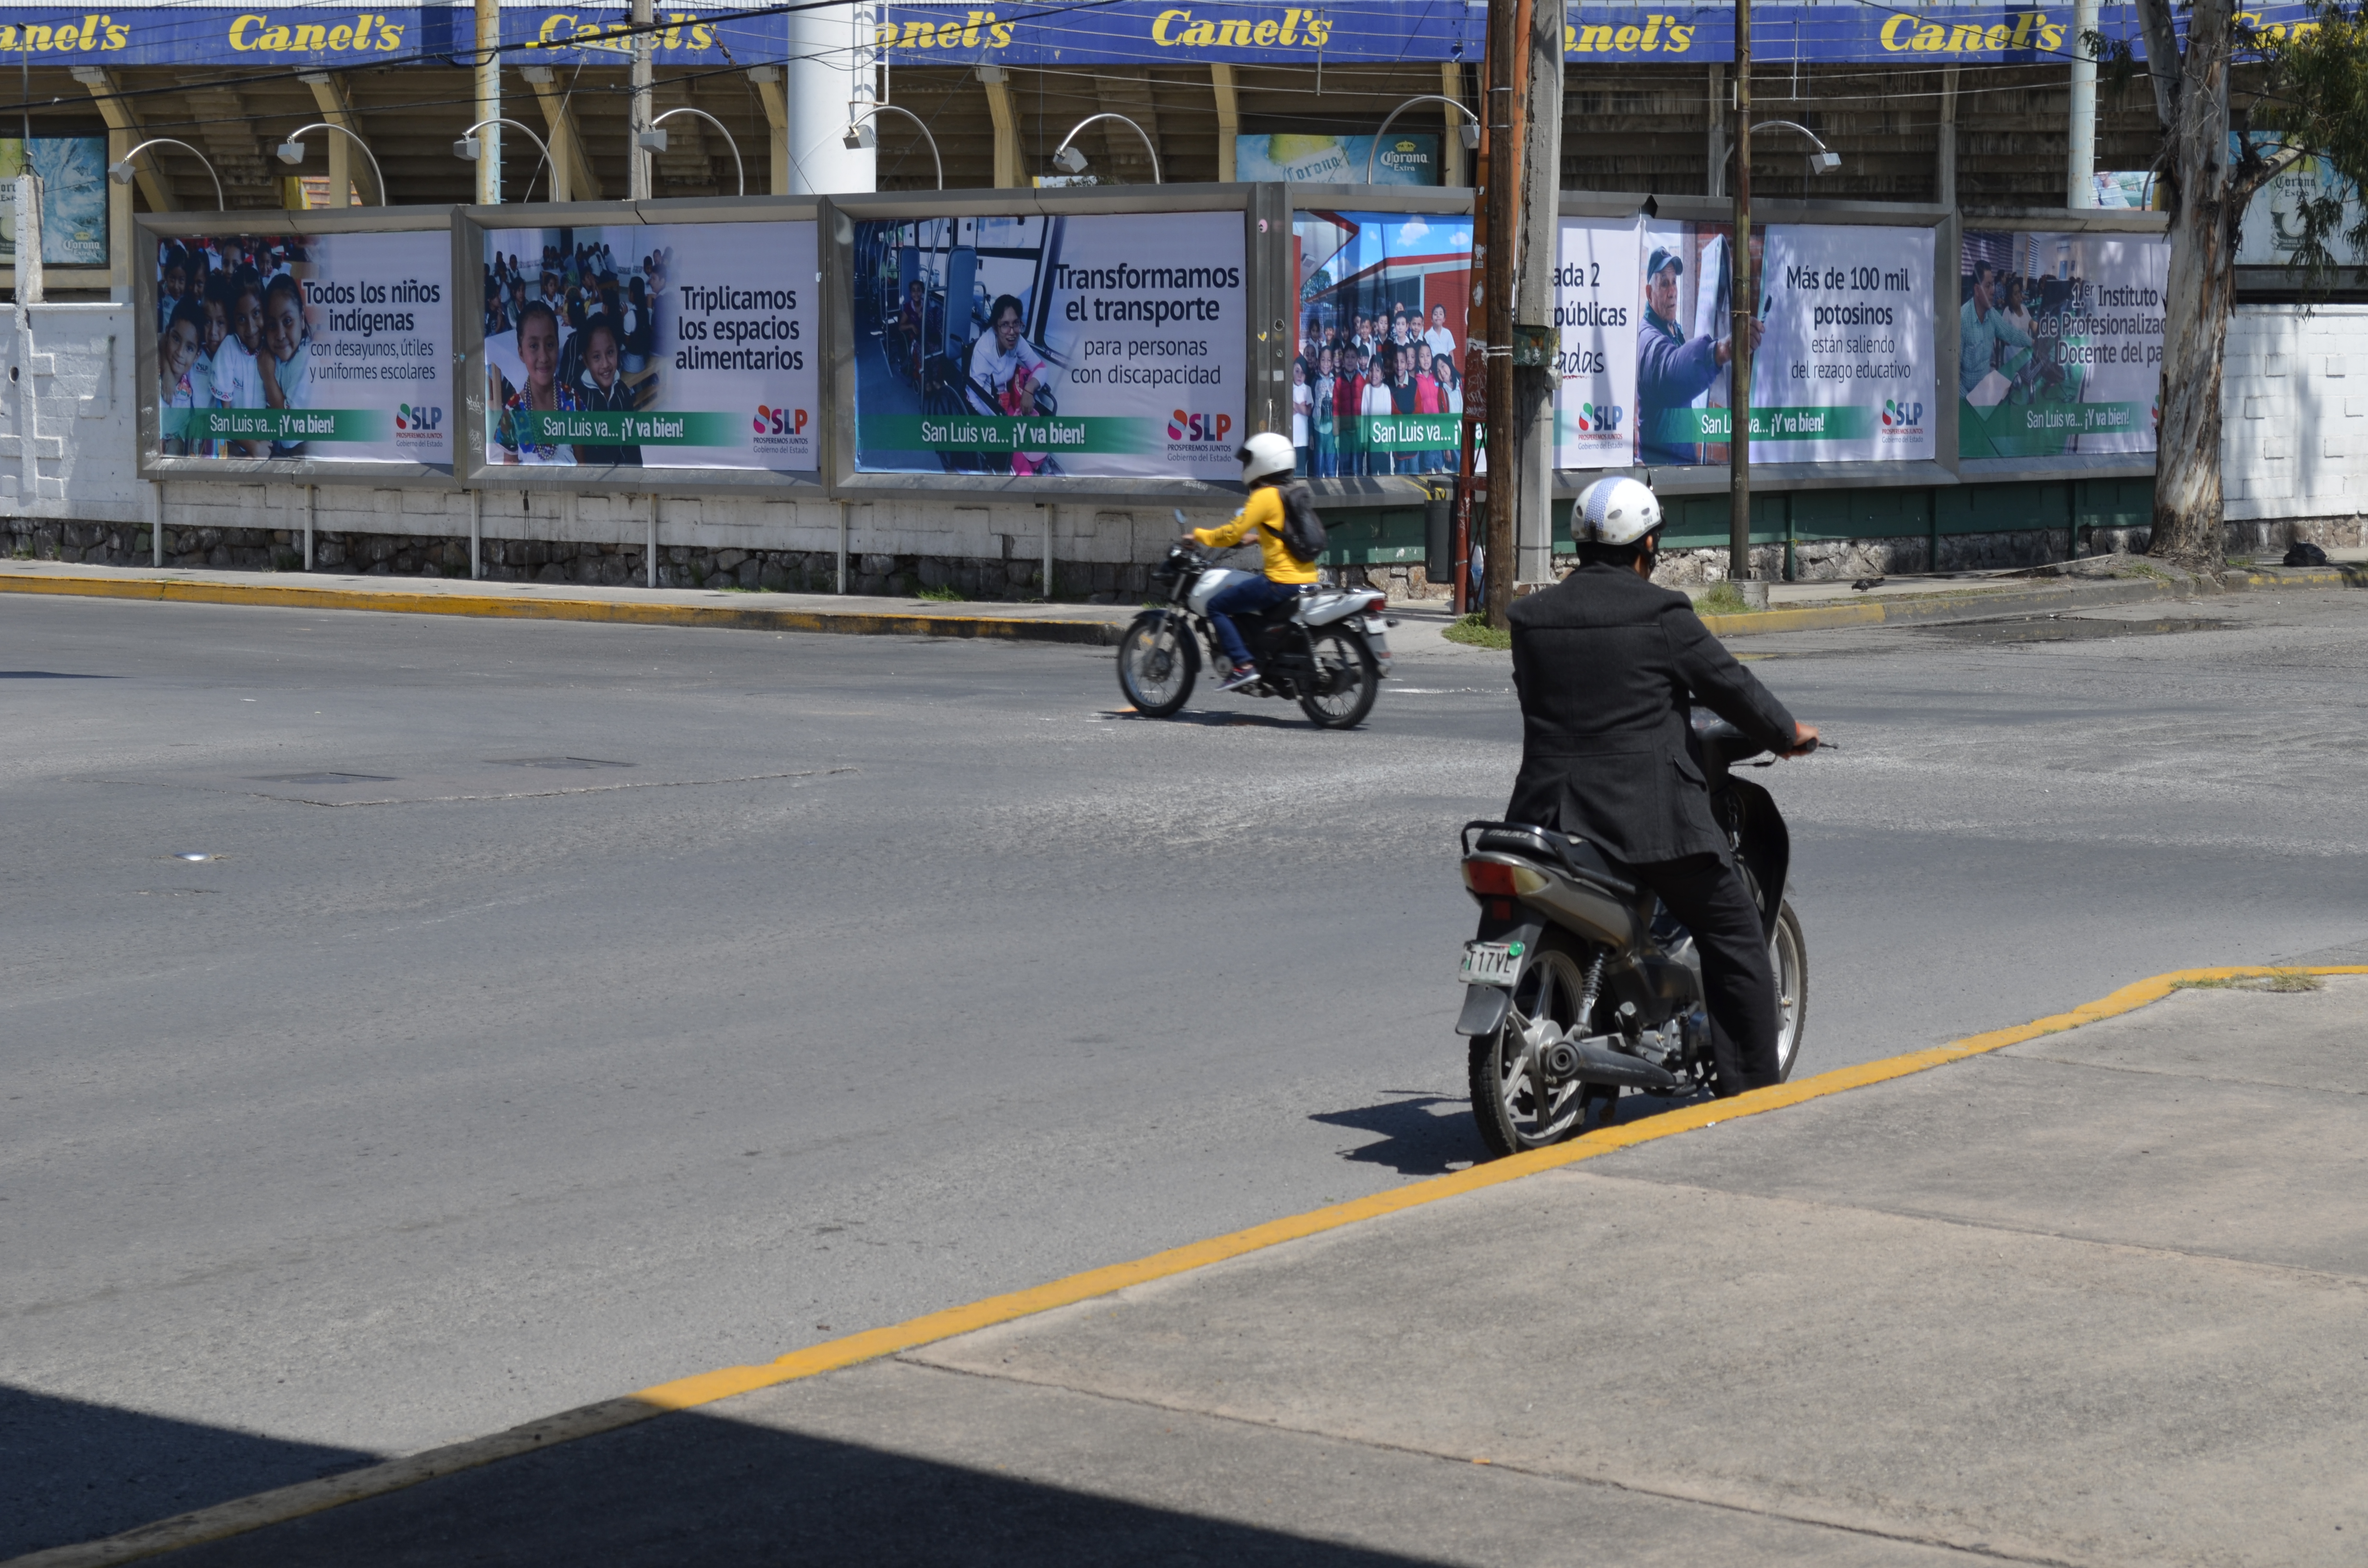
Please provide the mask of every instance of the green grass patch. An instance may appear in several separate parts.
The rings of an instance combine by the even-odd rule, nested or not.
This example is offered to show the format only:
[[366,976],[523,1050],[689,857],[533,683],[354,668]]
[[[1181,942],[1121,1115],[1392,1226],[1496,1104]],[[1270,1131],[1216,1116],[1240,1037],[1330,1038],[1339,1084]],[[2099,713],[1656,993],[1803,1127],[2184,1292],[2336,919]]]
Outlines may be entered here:
[[1738,587],[1731,581],[1722,581],[1695,601],[1696,610],[1701,613],[1725,615],[1746,613],[1750,608]]
[[951,585],[943,585],[937,586],[920,588],[914,597],[919,599],[935,602],[967,602],[967,596]]
[[1510,650],[1510,629],[1491,627],[1484,613],[1474,612],[1452,623],[1441,632],[1446,640],[1463,644],[1502,650]]
[[2304,993],[2323,990],[2324,978],[2301,970],[2278,970],[2266,974],[2200,980],[2181,980],[2174,983],[2174,989],[2229,990],[2280,993]]

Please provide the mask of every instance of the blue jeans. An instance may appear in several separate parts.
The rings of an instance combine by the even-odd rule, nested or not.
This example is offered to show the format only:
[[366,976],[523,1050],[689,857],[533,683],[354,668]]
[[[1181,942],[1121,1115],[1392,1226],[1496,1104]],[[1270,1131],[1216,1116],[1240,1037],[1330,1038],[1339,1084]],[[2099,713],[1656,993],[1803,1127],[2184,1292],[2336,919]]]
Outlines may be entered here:
[[1231,661],[1237,667],[1255,664],[1231,617],[1239,614],[1254,614],[1300,595],[1301,585],[1277,583],[1262,574],[1247,576],[1223,589],[1209,602],[1209,616]]

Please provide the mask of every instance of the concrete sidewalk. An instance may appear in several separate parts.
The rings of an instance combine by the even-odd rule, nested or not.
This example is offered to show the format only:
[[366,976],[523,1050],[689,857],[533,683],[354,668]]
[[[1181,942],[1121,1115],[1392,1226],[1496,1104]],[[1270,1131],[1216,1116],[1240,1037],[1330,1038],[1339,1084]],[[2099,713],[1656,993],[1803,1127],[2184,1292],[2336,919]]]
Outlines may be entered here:
[[2309,994],[2207,988],[1941,1067],[1665,1137],[842,1370],[784,1383],[188,1551],[187,1564],[1218,1562],[1292,1563],[2357,1563],[2368,1551],[2368,1223],[2358,1197],[2368,1170],[2368,978],[2335,977]]
[[[1114,645],[1141,606],[1134,604],[1009,603],[751,591],[476,582],[449,578],[134,568],[0,560],[0,592],[325,609]],[[2125,575],[2027,576],[2000,571],[1888,580],[1856,594],[1846,582],[1770,585],[1770,608],[1736,614],[1705,614],[1707,626],[1725,637],[2059,614],[2099,607],[2192,599],[2207,595],[2272,588],[2338,588],[2368,585],[2362,567],[2340,562],[2325,568],[2233,567],[2214,584],[2174,579],[2148,568],[2125,568]],[[1438,635],[1452,619],[1441,600],[1396,601],[1390,611],[1406,622],[1403,652],[1437,652],[1456,646]],[[2111,564],[2078,563],[2096,574],[2120,570]]]

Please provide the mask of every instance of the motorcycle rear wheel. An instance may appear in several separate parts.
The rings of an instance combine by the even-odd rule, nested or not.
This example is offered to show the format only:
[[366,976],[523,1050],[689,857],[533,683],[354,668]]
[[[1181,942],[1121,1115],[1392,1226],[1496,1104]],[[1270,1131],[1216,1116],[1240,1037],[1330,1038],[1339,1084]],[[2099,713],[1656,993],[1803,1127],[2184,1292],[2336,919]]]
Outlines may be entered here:
[[1513,993],[1513,1011],[1495,1032],[1470,1040],[1469,1082],[1475,1119],[1485,1146],[1495,1158],[1562,1142],[1581,1131],[1588,1105],[1587,1085],[1577,1079],[1547,1085],[1520,1021],[1535,1024],[1551,1018],[1566,1034],[1593,1032],[1577,1015],[1587,964],[1555,936],[1546,937]]
[[1380,672],[1370,645],[1360,634],[1334,626],[1319,628],[1310,635],[1317,689],[1302,692],[1299,700],[1304,711],[1318,728],[1350,729],[1366,720],[1377,699]]
[[1125,632],[1118,650],[1118,677],[1122,696],[1144,717],[1166,718],[1179,710],[1192,693],[1199,667],[1199,653],[1189,626],[1177,614],[1155,610],[1139,615]]

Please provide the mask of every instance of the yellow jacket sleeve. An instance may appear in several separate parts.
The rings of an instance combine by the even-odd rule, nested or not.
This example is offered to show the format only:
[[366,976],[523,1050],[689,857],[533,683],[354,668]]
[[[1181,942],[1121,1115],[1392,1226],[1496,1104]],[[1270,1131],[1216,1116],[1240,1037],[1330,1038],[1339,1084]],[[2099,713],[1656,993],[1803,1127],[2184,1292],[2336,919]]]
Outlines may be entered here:
[[1205,546],[1228,549],[1244,541],[1246,536],[1254,535],[1261,550],[1263,574],[1276,583],[1290,585],[1312,584],[1318,579],[1318,563],[1296,562],[1282,542],[1284,513],[1280,488],[1269,484],[1253,491],[1241,512],[1231,521],[1217,528],[1193,530],[1193,538]]

